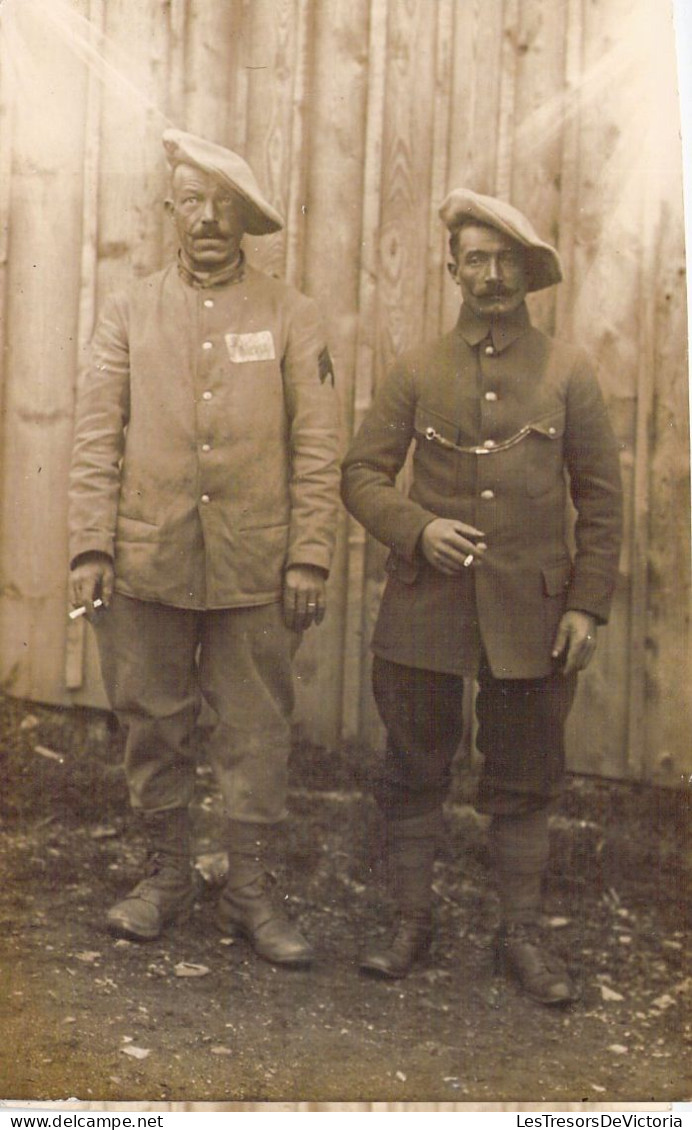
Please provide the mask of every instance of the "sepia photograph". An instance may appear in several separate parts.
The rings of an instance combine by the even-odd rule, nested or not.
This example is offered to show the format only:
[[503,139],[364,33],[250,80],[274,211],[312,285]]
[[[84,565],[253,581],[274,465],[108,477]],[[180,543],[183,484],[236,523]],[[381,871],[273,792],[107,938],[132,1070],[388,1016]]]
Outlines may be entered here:
[[692,809],[690,411],[681,94],[692,34],[674,0],[0,0],[0,1108],[62,1104],[61,1110],[445,1112],[535,1110],[668,1110],[692,1099]]

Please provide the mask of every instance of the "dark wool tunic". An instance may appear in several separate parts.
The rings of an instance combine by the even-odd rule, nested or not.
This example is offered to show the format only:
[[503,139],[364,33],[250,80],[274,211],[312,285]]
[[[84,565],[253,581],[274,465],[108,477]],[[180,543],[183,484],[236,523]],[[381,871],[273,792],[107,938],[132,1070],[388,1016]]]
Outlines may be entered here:
[[[551,654],[559,621],[566,608],[583,610],[605,623],[617,577],[621,537],[621,490],[618,450],[595,374],[584,353],[533,328],[525,304],[514,313],[490,324],[463,307],[454,331],[401,357],[384,380],[344,462],[342,491],[346,506],[371,534],[391,549],[387,567],[389,576],[374,635],[374,652],[398,664],[457,674],[475,674],[483,647],[494,676],[501,678],[538,678],[551,674]],[[423,528],[436,516],[461,520],[483,531],[488,549],[481,563],[451,578],[429,566],[418,546]],[[413,483],[407,496],[394,485],[413,441]],[[575,558],[570,557],[568,497],[576,508]]]

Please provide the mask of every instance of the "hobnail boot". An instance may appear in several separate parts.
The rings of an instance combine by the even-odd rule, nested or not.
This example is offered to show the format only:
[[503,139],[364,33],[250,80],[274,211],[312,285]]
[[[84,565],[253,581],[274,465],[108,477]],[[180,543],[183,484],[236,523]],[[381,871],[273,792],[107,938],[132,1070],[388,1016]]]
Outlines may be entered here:
[[415,964],[428,955],[432,939],[432,927],[430,917],[423,920],[401,918],[394,936],[390,944],[384,948],[371,950],[365,954],[360,963],[360,971],[368,975],[385,979],[399,979],[407,976]]
[[497,972],[505,972],[514,978],[529,997],[539,1003],[547,1005],[566,1005],[579,999],[579,992],[563,961],[550,952],[538,926],[526,923],[504,925],[497,936],[495,946],[495,962]]
[[146,863],[146,877],[137,884],[129,894],[110,909],[107,914],[107,925],[110,932],[118,937],[136,941],[149,941],[158,937],[166,925],[189,917],[195,895],[195,890],[189,860],[185,857],[169,854],[163,851],[149,852]]
[[297,928],[274,902],[268,889],[270,877],[264,873],[242,887],[232,888],[229,882],[222,893],[218,906],[217,923],[224,932],[238,933],[249,941],[258,956],[273,964],[296,968],[306,968],[311,964],[314,956],[313,949]]

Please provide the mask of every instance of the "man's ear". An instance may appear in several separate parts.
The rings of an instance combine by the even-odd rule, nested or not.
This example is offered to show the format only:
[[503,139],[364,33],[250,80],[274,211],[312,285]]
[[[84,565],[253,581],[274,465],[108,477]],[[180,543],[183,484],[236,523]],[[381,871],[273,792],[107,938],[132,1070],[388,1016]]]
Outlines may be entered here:
[[168,216],[172,218],[174,210],[174,204],[172,198],[166,198],[164,201],[164,208]]
[[447,269],[451,277],[455,283],[458,283],[458,269],[457,264],[453,261],[447,262]]

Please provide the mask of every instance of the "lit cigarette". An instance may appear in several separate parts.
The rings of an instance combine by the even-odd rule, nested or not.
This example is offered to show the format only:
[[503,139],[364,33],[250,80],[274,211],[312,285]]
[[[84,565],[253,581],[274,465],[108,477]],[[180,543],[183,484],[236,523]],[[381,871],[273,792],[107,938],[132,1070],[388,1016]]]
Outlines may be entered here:
[[[83,605],[72,610],[67,614],[71,620],[75,620],[87,613],[87,606]],[[103,606],[103,601],[100,599],[96,599],[93,603],[94,610],[95,609]]]
[[463,565],[465,567],[469,567],[473,563],[474,559],[474,554],[468,554],[464,560]]

